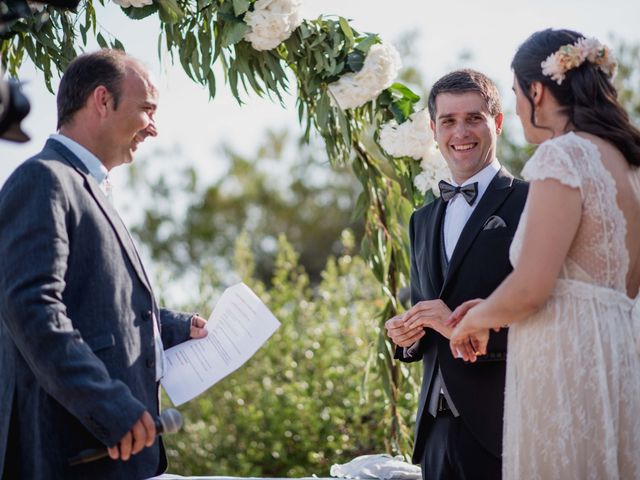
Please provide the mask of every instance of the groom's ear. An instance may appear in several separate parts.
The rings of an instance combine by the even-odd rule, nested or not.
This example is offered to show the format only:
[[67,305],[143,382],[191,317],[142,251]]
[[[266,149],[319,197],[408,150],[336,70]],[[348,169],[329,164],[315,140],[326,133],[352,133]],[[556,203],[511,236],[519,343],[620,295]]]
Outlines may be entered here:
[[500,135],[502,130],[503,124],[503,119],[504,117],[502,112],[499,112],[494,118],[496,130],[497,135]]

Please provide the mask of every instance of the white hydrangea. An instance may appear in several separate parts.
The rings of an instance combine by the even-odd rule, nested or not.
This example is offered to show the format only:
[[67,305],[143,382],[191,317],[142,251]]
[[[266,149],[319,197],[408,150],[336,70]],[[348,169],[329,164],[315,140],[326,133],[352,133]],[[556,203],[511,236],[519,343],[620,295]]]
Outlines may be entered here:
[[451,175],[446,162],[437,148],[429,123],[429,115],[427,110],[421,110],[411,115],[405,122],[400,125],[394,120],[384,125],[380,132],[380,144],[386,153],[394,157],[410,157],[421,161],[421,167],[423,171],[414,178],[414,184],[423,194],[431,189],[436,196],[439,195],[438,184],[439,180],[449,180]]
[[123,8],[127,8],[129,7],[140,8],[149,5],[153,4],[153,0],[114,0],[112,1]]
[[391,45],[377,44],[371,47],[365,59],[362,69],[355,73],[348,73],[343,75],[335,82],[331,83],[328,87],[333,97],[334,102],[338,104],[344,110],[358,107],[378,97],[381,92],[393,83],[401,66],[400,56],[395,48]]
[[439,192],[438,183],[442,180],[451,181],[451,173],[444,158],[434,143],[428,150],[422,158],[421,164],[422,172],[414,178],[414,186],[424,194],[428,191],[431,190],[435,196],[439,196]]
[[394,120],[387,123],[381,128],[380,135],[380,144],[385,151],[390,155],[394,157],[411,157],[417,160],[421,159],[434,142],[429,123],[429,116],[427,110],[421,110],[411,115],[409,119],[400,125]]
[[302,22],[301,10],[302,0],[257,0],[254,5],[254,10],[250,11],[245,14],[244,21],[250,28],[244,36],[245,40],[251,43],[253,48],[260,51],[269,50],[275,48],[285,40],[289,38],[294,30],[299,27]]

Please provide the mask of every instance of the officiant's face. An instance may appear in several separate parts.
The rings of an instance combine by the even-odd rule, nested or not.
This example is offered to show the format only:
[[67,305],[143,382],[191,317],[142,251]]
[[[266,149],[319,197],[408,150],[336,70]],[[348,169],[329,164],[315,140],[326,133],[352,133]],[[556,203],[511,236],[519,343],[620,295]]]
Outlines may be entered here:
[[115,165],[131,162],[138,147],[147,137],[157,135],[154,117],[158,102],[158,91],[146,69],[136,61],[130,60],[129,64],[121,85],[122,92],[117,107],[114,102],[104,130],[104,139],[110,146],[113,153]]
[[441,93],[435,98],[436,117],[431,123],[435,139],[451,171],[454,181],[460,184],[481,170],[492,162],[495,157],[497,137],[502,127],[502,112],[494,117],[489,112],[486,102],[478,92],[467,92],[465,93]]

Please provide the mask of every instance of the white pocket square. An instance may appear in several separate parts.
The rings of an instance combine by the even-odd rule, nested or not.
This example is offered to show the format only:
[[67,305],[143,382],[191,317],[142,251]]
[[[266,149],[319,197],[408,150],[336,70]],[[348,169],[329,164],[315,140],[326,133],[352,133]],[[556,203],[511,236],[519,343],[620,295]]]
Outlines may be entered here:
[[492,215],[494,216],[489,217],[483,226],[483,230],[490,230],[500,228],[504,228],[507,226],[505,221],[500,217],[496,215]]

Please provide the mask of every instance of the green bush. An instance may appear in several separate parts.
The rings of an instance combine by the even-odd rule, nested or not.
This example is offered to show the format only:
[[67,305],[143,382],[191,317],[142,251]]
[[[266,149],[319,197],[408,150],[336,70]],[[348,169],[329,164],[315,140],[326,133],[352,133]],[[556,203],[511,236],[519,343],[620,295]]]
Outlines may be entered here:
[[[251,278],[253,268],[247,237],[242,237],[236,250],[236,267],[247,284],[254,289],[281,322],[281,327],[261,350],[243,367],[197,398],[180,408],[185,418],[185,429],[180,433],[166,438],[171,472],[187,475],[253,476],[277,477],[327,476],[333,463],[343,463],[358,455],[388,451],[386,415],[388,400],[375,373],[379,324],[375,316],[381,306],[379,288],[363,259],[347,254],[327,262],[320,285],[311,289],[307,276],[299,266],[297,255],[286,241],[281,237],[272,287],[268,289]],[[408,419],[414,413],[417,390],[412,388],[404,397],[403,410]],[[198,311],[209,312],[211,307],[204,300]]]

